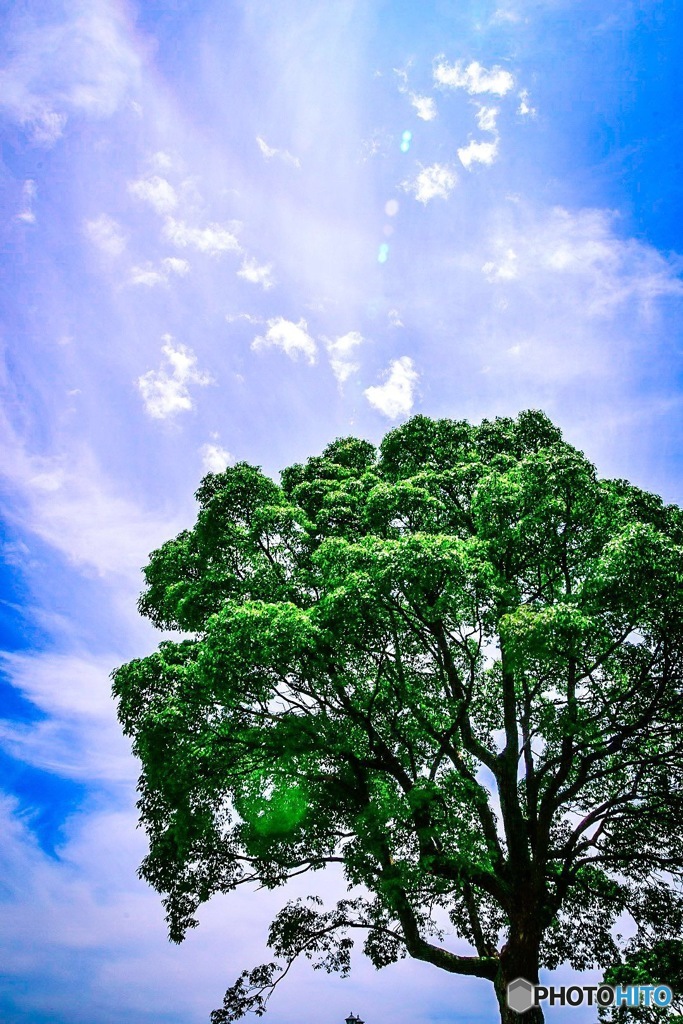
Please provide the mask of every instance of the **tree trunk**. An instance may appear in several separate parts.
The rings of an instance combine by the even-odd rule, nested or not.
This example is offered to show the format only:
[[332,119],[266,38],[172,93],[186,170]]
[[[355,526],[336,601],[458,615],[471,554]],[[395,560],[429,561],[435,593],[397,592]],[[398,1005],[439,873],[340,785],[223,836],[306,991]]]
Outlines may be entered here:
[[520,1014],[510,1008],[507,1004],[507,986],[500,990],[496,983],[496,993],[498,998],[501,1024],[544,1024],[544,1017],[542,1007],[533,1007],[525,1012]]
[[521,977],[533,985],[539,984],[539,956],[538,949],[539,943],[535,928],[529,930],[519,926],[512,929],[507,943],[501,950],[498,974],[494,982],[501,1015],[501,1024],[543,1024],[544,1016],[541,1006],[531,1008],[522,1013],[517,1012],[508,1006],[508,984]]

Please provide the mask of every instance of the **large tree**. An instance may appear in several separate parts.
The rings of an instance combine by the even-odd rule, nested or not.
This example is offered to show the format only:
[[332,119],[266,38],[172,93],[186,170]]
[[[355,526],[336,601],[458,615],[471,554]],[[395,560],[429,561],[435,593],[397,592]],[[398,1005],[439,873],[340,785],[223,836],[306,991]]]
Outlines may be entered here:
[[[681,935],[683,850],[683,570],[683,512],[622,480],[603,480],[541,412],[480,423],[416,417],[386,436],[377,452],[370,442],[338,439],[317,456],[283,471],[280,485],[244,462],[201,481],[197,523],[152,554],[139,609],[157,626],[183,635],[113,674],[121,721],[142,763],[139,810],[151,844],[140,874],[165,896],[171,939],[180,941],[203,901],[243,884],[282,886],[291,876],[341,864],[352,891],[334,907],[316,899],[290,901],[273,921],[268,939],[276,960],[242,974],[211,1018],[218,1024],[264,1008],[266,999],[294,958],[303,954],[330,970],[348,971],[352,935],[365,933],[364,951],[378,968],[408,954],[449,973],[486,979],[494,984],[503,1021],[519,1019],[506,1006],[506,985],[518,975],[537,982],[539,970],[568,961],[578,970],[621,962],[614,921],[626,912],[631,919],[630,951]],[[524,1021],[542,1022],[542,1012],[531,1010]]]

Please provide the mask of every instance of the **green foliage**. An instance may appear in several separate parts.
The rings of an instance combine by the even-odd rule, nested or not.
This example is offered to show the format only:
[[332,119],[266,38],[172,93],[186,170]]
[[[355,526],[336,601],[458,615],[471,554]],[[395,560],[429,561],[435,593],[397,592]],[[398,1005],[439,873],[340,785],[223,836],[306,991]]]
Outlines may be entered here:
[[[611,1007],[600,1011],[600,1021],[621,1024],[629,1020],[642,1024],[663,1024],[679,1020],[683,1012],[683,939],[666,939],[652,940],[651,936],[642,935],[628,944],[625,954],[605,972],[604,982],[615,986],[665,984],[672,990],[673,1000],[669,1007],[643,1006],[637,1008]],[[641,945],[644,938],[646,945]]]
[[[152,554],[139,607],[158,627],[186,635],[113,673],[120,718],[142,763],[139,809],[151,846],[140,873],[164,895],[172,939],[180,941],[203,901],[242,884],[283,885],[290,876],[338,862],[360,895],[327,911],[310,902],[287,905],[273,923],[268,942],[281,962],[243,973],[214,1017],[215,1024],[265,1009],[266,997],[298,954],[327,969],[347,972],[353,933],[365,933],[364,951],[378,968],[407,954],[449,971],[490,979],[501,995],[509,978],[568,961],[578,968],[624,966],[613,925],[626,912],[642,932],[669,943],[680,934],[682,854],[683,513],[623,481],[603,480],[542,413],[528,412],[478,425],[418,416],[387,435],[377,452],[366,440],[338,439],[317,456],[283,471],[280,486],[246,463],[202,480],[196,525]],[[468,940],[472,955],[453,953],[444,929]]]

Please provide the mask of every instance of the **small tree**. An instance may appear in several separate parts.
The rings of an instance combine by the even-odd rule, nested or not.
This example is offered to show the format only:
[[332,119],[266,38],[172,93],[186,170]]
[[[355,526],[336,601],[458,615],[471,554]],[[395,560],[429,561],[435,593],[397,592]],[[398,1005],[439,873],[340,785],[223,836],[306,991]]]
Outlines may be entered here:
[[[280,486],[246,463],[202,480],[197,524],[152,554],[139,607],[158,627],[187,634],[114,672],[121,722],[142,762],[139,809],[151,843],[140,874],[165,896],[171,939],[179,942],[208,897],[253,881],[270,888],[331,863],[343,865],[350,897],[327,909],[316,899],[291,901],[273,920],[268,939],[277,961],[243,973],[211,1018],[217,1024],[264,1011],[267,997],[299,954],[328,969],[347,973],[353,933],[365,932],[364,951],[378,968],[409,955],[452,973],[492,981],[504,1022],[518,1019],[506,1006],[506,984],[567,961],[578,970],[621,963],[614,924],[627,911],[647,941],[669,941],[681,933],[683,680],[683,513],[622,480],[599,480],[593,467],[540,412],[480,424],[416,417],[386,436],[379,450],[356,438],[336,440],[320,456],[284,470]],[[467,941],[471,951],[449,949],[447,931]],[[524,1020],[542,1022],[542,1011],[531,1010]]]

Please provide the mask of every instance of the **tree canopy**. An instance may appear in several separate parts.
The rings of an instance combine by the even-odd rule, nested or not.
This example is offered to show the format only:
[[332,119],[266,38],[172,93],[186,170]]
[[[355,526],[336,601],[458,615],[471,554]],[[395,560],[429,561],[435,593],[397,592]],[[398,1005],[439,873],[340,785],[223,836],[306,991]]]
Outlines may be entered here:
[[[152,553],[139,610],[157,626],[183,635],[113,673],[121,723],[142,763],[139,809],[150,843],[140,874],[164,896],[171,938],[179,942],[210,895],[253,882],[275,888],[297,874],[339,863],[349,884],[349,897],[328,908],[315,898],[288,902],[270,926],[273,962],[243,972],[211,1018],[217,1024],[264,1010],[267,997],[295,957],[303,955],[329,970],[348,972],[354,935],[377,968],[409,955],[449,972],[493,981],[504,1021],[514,1018],[504,1000],[508,981],[568,962],[578,970],[623,963],[614,923],[625,913],[631,918],[630,959],[656,942],[668,949],[683,932],[683,761],[683,512],[623,480],[604,480],[541,412],[475,424],[417,416],[386,435],[379,449],[358,438],[337,439],[319,455],[282,471],[280,485],[246,462],[202,480],[196,525]],[[470,953],[453,950],[454,936],[467,941]],[[543,1020],[541,1010],[528,1012],[527,1022]]]

